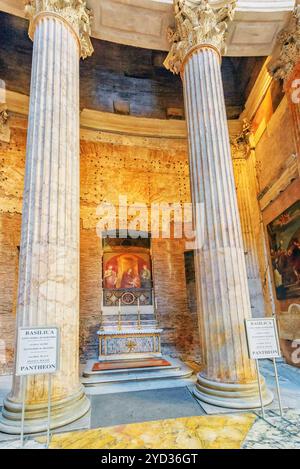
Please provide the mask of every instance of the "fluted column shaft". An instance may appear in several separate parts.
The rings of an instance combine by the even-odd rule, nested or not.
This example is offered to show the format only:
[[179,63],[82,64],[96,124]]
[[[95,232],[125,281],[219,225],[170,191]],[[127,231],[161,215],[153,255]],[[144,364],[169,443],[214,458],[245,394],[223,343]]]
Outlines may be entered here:
[[247,355],[247,347],[243,319],[250,317],[250,304],[242,238],[234,181],[228,130],[218,54],[211,48],[205,46],[192,55],[185,66],[183,81],[188,128],[192,198],[194,204],[204,204],[204,219],[200,221],[204,227],[202,247],[197,251],[196,266],[200,281],[199,288],[201,296],[200,307],[204,314],[200,314],[201,326],[205,340],[203,355],[206,368],[203,373],[208,378],[231,382],[255,380],[255,370]]
[[[244,320],[251,317],[251,311],[243,244],[235,187],[220,66],[220,56],[216,48],[206,45],[194,49],[185,60],[182,73],[189,145],[190,178],[196,228],[199,245],[195,253],[195,266],[198,297],[199,323],[202,347],[201,351],[204,367],[198,378],[196,395],[207,402],[230,407],[254,407],[259,405],[254,364],[248,357]],[[270,401],[271,397],[264,391],[264,398]]]
[[[60,333],[60,371],[52,377],[52,427],[60,426],[78,418],[88,411],[89,405],[79,381],[79,186],[79,43],[76,34],[64,19],[58,15],[45,15],[39,17],[35,30],[34,37],[28,132],[20,257],[17,321],[17,326],[58,326]],[[46,428],[48,377],[42,375],[28,378],[26,393],[26,431],[39,431]],[[5,402],[0,429],[13,433],[19,433],[21,399],[20,378],[15,375],[12,390]]]
[[270,294],[267,282],[263,283],[263,279],[266,274],[267,266],[267,262],[264,253],[264,237],[257,196],[255,169],[255,158],[254,151],[251,149],[249,157],[237,158],[233,158],[233,165],[239,212],[241,220],[241,225],[245,255],[246,269],[250,296],[251,312],[253,317],[262,317],[271,313]]

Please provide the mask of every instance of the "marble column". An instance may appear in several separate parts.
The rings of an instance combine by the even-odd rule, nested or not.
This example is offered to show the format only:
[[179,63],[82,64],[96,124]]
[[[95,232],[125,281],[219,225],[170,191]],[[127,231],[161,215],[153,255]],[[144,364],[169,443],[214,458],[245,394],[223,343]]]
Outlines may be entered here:
[[[89,410],[90,404],[79,381],[79,202],[79,58],[89,56],[92,52],[89,36],[89,24],[90,16],[84,2],[61,0],[32,0],[27,2],[26,11],[30,21],[29,34],[33,41],[32,69],[26,162],[19,272],[17,316],[17,326],[58,326],[60,333],[60,361],[59,372],[52,377],[52,399],[51,428],[59,427],[80,418]],[[36,432],[45,430],[47,425],[48,378],[45,374],[27,378],[26,391],[26,411],[25,432]],[[14,375],[12,390],[5,400],[0,423],[0,432],[20,433],[21,407],[21,392],[20,377]]]
[[[236,195],[220,66],[221,55],[224,51],[224,38],[228,22],[233,18],[235,2],[229,2],[221,8],[214,8],[205,0],[174,0],[176,30],[169,32],[171,47],[164,65],[176,74],[180,71],[183,83],[186,117],[188,131],[190,174],[191,188],[198,245],[195,251],[195,265],[199,323],[203,369],[199,374],[194,394],[202,401],[223,407],[238,408],[254,408],[260,405],[254,362],[248,358],[244,320],[251,317],[250,301],[241,228]],[[267,389],[263,380],[263,399],[266,404],[272,402],[273,396]]]

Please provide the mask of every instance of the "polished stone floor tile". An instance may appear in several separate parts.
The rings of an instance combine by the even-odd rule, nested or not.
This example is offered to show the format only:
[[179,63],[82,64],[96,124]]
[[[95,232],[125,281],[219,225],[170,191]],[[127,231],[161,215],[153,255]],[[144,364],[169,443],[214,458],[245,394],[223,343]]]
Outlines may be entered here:
[[290,409],[284,412],[283,419],[274,415],[274,412],[270,411],[266,412],[266,421],[260,418],[257,418],[246,438],[242,447],[245,449],[300,449],[300,410]]
[[[255,419],[255,414],[240,414],[238,415],[214,416],[203,416],[172,419],[115,426],[85,431],[73,432],[60,435],[54,435],[51,442],[50,448],[71,449],[136,449],[140,448],[159,449],[239,449]],[[43,439],[39,438],[38,442],[42,443]]]
[[186,387],[181,388],[155,389],[147,391],[142,391],[114,394],[94,396],[90,396],[92,405],[91,412],[91,428],[108,426],[113,424],[115,425],[163,419],[176,418],[190,416],[199,416],[204,414],[200,404],[195,400]]

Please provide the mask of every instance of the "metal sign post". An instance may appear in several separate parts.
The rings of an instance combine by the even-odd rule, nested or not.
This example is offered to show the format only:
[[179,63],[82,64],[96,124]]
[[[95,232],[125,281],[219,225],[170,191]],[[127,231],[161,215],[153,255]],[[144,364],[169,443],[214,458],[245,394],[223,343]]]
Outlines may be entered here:
[[48,395],[47,418],[47,432],[46,447],[48,448],[50,444],[51,410],[51,396],[52,374],[58,372],[59,331],[57,327],[20,327],[18,330],[18,341],[16,367],[16,375],[21,377],[22,403],[21,430],[21,447],[24,446],[25,407],[26,400],[27,375],[33,375],[48,374]]
[[281,396],[279,381],[278,374],[277,366],[276,362],[276,358],[273,358],[273,363],[275,376],[277,392],[279,407],[281,417],[283,417],[283,410]]
[[46,447],[48,450],[50,443],[50,435],[51,417],[51,373],[49,373],[48,378],[48,409],[47,428],[47,436]]
[[24,430],[25,412],[25,408],[26,392],[26,388],[27,380],[26,376],[22,376],[21,379],[22,399],[22,406],[21,423],[21,427],[20,442],[22,449],[24,445]]
[[262,389],[259,368],[259,360],[269,358],[273,361],[279,407],[281,416],[283,416],[282,404],[280,390],[277,367],[276,358],[281,357],[280,347],[279,342],[276,319],[273,317],[268,318],[254,318],[245,321],[246,332],[248,347],[249,358],[255,360],[257,377],[259,392],[262,414],[263,419],[265,419],[265,411],[263,402]]
[[261,406],[262,416],[264,420],[265,418],[265,412],[262,395],[262,390],[260,377],[259,362],[256,358],[255,362],[256,366],[257,379],[258,383],[259,394]]

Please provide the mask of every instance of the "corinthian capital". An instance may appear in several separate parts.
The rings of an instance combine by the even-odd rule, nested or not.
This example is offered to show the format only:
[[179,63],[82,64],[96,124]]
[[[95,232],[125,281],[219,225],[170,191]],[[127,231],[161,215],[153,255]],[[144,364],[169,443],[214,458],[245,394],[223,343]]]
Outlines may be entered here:
[[10,140],[10,131],[8,123],[8,119],[9,117],[6,104],[0,103],[0,143],[1,141],[5,142],[9,142]]
[[183,61],[185,57],[192,48],[199,45],[209,45],[215,47],[222,55],[225,51],[225,34],[227,30],[229,21],[233,19],[236,4],[236,0],[228,0],[223,2],[223,6],[216,8],[210,5],[209,0],[173,0],[175,13],[175,30],[168,28],[168,38],[171,45],[169,53],[164,63],[165,67],[175,73],[179,73]]
[[288,27],[280,32],[277,38],[277,49],[274,54],[274,58],[270,63],[268,69],[271,75],[277,80],[281,79],[286,81],[293,69],[300,59],[300,7],[298,4],[294,10],[292,18]]
[[89,56],[93,53],[93,48],[90,40],[91,28],[91,12],[86,6],[86,1],[82,0],[25,0],[25,15],[30,19],[29,34],[30,38],[33,39],[36,21],[41,15],[49,14],[54,14],[64,19],[72,28],[78,37],[81,48],[81,57],[85,58]]

